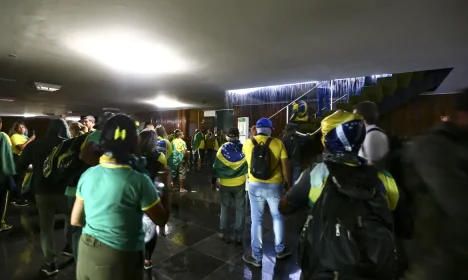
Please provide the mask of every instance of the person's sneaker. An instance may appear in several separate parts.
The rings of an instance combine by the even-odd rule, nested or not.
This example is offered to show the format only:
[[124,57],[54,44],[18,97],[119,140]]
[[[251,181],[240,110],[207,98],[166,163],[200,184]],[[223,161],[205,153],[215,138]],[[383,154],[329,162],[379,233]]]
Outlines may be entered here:
[[231,241],[231,239],[227,235],[223,233],[219,233],[218,236],[223,242],[230,243]]
[[22,207],[27,206],[29,205],[27,201],[28,200],[18,199],[20,200],[12,201],[12,205]]
[[243,258],[244,262],[245,262],[255,267],[259,267],[258,268],[262,266],[262,262],[257,260],[251,255],[243,255]]
[[236,243],[239,244],[243,244],[243,238],[241,237],[236,237],[235,240]]
[[150,260],[145,260],[144,265],[144,269],[147,270],[151,269],[153,266],[152,261]]
[[58,273],[58,270],[56,264],[49,264],[45,263],[41,268],[40,271],[48,276],[50,276],[54,275]]
[[61,254],[68,257],[74,257],[72,250],[67,246],[62,250]]
[[276,253],[276,258],[280,260],[283,259],[287,258],[288,257],[292,254],[292,250],[288,247],[285,247],[283,251],[279,253]]
[[12,229],[12,226],[4,223],[3,223],[1,224],[0,225],[0,232],[7,231]]

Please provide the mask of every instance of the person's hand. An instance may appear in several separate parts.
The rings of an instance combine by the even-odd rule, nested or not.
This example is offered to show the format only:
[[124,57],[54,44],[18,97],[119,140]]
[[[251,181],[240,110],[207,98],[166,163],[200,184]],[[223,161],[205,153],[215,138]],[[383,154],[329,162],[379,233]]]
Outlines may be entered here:
[[289,191],[290,187],[290,185],[289,184],[285,182],[283,186],[286,192]]
[[29,141],[34,141],[36,139],[36,135],[32,135],[29,139],[31,140]]

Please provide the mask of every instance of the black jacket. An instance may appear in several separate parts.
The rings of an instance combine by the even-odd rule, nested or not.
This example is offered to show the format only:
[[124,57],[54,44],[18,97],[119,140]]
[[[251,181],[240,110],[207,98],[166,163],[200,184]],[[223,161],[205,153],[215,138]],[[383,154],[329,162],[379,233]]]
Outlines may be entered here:
[[22,153],[17,168],[17,172],[24,172],[31,163],[33,166],[32,190],[34,194],[64,194],[65,190],[63,187],[60,187],[49,185],[43,175],[43,165],[45,160],[56,146],[60,144],[65,140],[70,138],[70,135],[67,123],[62,119],[55,119],[49,126],[46,137],[34,141],[28,144]]
[[411,163],[411,168],[406,170],[407,191],[412,201],[414,211],[415,231],[413,239],[406,243],[410,269],[405,279],[437,280],[435,279],[468,279],[468,271],[465,266],[468,261],[468,132],[462,131],[452,123],[447,122],[439,125],[426,134],[416,139],[408,150],[408,158]]

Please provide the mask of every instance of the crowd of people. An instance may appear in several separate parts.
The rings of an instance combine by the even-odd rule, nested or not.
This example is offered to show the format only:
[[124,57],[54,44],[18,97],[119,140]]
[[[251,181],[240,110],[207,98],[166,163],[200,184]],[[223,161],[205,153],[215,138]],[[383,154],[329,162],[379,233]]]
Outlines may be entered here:
[[[43,273],[50,276],[58,272],[54,233],[55,214],[65,213],[66,244],[61,253],[76,260],[78,280],[143,279],[143,271],[152,267],[151,257],[157,242],[156,226],[165,226],[170,216],[172,192],[185,193],[190,163],[196,169],[212,169],[211,189],[219,192],[221,208],[219,237],[226,242],[243,243],[245,230],[251,231],[251,252],[243,254],[243,261],[254,267],[261,267],[263,256],[262,228],[266,203],[273,221],[274,241],[277,261],[289,257],[293,251],[284,239],[284,217],[308,207],[308,216],[298,237],[300,246],[298,260],[302,270],[302,279],[437,279],[466,279],[468,275],[462,264],[468,259],[465,239],[468,229],[466,216],[468,212],[464,197],[468,176],[468,91],[456,104],[454,118],[404,145],[396,145],[391,137],[377,126],[379,114],[377,105],[371,102],[359,103],[353,112],[338,111],[322,120],[319,134],[300,134],[294,124],[287,125],[282,139],[272,137],[274,126],[268,118],[259,118],[252,129],[250,138],[241,144],[237,127],[215,132],[197,129],[189,140],[180,129],[167,136],[164,126],[146,123],[141,130],[135,121],[123,114],[106,112],[96,121],[91,115],[78,122],[69,124],[62,118],[52,120],[45,137],[36,140],[33,132],[28,135],[25,123],[16,123],[9,134],[1,132],[0,147],[2,164],[0,171],[1,232],[12,228],[4,221],[10,189],[16,206],[28,205],[23,193],[30,193],[38,209],[42,250],[44,255]],[[250,229],[245,229],[246,206],[250,205],[252,223]],[[236,211],[234,228],[230,230],[228,210],[232,206]]]

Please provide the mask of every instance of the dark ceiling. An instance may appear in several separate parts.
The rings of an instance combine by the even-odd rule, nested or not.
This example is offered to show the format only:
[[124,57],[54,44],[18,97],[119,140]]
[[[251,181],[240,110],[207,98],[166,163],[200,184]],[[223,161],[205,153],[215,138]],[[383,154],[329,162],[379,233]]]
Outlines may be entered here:
[[[455,91],[465,85],[468,57],[468,18],[466,12],[468,0],[399,0],[393,1],[359,0],[348,1],[328,0],[102,0],[61,1],[50,0],[0,0],[0,98],[14,98],[15,102],[0,102],[0,115],[76,112],[81,115],[98,111],[103,107],[117,107],[129,113],[159,109],[147,101],[162,98],[155,103],[172,106],[175,99],[191,107],[217,108],[223,106],[224,90],[297,82],[453,67],[452,73],[437,91],[446,92]],[[34,81],[62,85],[62,90],[55,92],[39,92],[31,88]]]

